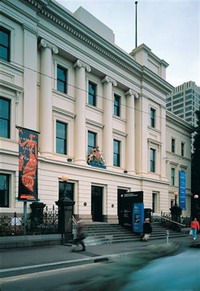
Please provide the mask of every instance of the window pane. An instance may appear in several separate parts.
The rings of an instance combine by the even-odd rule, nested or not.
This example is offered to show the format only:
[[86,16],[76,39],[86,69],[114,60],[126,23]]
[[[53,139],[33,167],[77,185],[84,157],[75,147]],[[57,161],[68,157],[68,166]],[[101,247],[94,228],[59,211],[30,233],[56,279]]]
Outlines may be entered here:
[[62,154],[67,154],[67,124],[60,122],[56,122],[56,152]]
[[91,148],[92,150],[95,146],[96,148],[96,133],[90,132],[88,132],[88,156],[91,152]]
[[57,138],[56,143],[56,152],[61,154],[65,154],[65,141],[62,139]]
[[61,81],[57,80],[57,90],[63,93],[66,93],[65,83]]
[[113,155],[113,165],[116,166],[120,166],[120,141],[114,140],[113,145],[113,152],[114,150]]
[[64,68],[57,66],[57,90],[63,93],[67,93],[67,70]]
[[0,177],[0,207],[9,207],[9,176],[7,175],[1,174]]
[[88,103],[91,105],[96,106],[96,84],[95,84],[91,82],[89,82],[89,88]]
[[150,111],[150,123],[151,127],[155,127],[155,109],[151,108]]
[[65,81],[66,79],[66,70],[59,67],[58,66],[57,74],[57,78],[60,80]]
[[0,45],[0,57],[1,59],[8,60],[8,49],[4,47],[1,47]]
[[8,33],[4,31],[0,31],[0,44],[5,46],[8,47],[9,43],[9,33]]
[[114,115],[116,116],[120,116],[120,96],[116,95],[114,95]]
[[6,100],[2,99],[0,99],[0,118],[10,119],[9,118],[9,108],[10,102]]
[[60,138],[65,138],[66,132],[66,125],[62,123],[58,122],[56,124],[56,136]]
[[7,120],[0,119],[0,136],[5,138],[9,138],[10,137],[9,134],[9,124]]

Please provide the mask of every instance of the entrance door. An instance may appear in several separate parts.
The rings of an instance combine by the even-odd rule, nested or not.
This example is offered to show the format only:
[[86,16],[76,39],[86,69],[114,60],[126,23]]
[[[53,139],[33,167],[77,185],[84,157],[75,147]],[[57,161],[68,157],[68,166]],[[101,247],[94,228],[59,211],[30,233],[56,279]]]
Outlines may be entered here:
[[123,194],[127,192],[127,190],[123,189],[118,189],[118,218],[120,226],[122,224],[123,210],[122,200],[119,198],[121,198],[121,194]]
[[93,186],[92,187],[92,201],[91,206],[92,220],[95,221],[99,221],[99,222],[103,221],[103,214],[102,210],[103,202],[103,187]]

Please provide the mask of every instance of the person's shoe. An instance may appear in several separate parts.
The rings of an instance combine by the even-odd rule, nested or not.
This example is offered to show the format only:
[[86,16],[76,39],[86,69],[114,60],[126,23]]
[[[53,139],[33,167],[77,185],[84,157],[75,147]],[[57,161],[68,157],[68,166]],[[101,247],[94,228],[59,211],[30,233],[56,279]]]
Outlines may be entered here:
[[82,251],[86,251],[86,248],[82,248],[81,252]]

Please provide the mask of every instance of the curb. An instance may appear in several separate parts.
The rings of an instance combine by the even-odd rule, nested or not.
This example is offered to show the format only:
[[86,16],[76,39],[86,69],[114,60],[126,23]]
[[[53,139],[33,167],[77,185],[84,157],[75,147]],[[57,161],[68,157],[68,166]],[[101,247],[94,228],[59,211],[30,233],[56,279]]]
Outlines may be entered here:
[[41,264],[30,266],[25,266],[21,267],[11,268],[0,270],[0,278],[11,277],[11,276],[22,275],[39,272],[57,269],[58,268],[67,268],[80,265],[87,264],[103,262],[106,262],[118,259],[122,257],[124,257],[133,253],[134,252],[129,252],[127,253],[115,254],[103,256],[98,256],[90,258],[79,259],[73,260],[64,261],[51,263]]

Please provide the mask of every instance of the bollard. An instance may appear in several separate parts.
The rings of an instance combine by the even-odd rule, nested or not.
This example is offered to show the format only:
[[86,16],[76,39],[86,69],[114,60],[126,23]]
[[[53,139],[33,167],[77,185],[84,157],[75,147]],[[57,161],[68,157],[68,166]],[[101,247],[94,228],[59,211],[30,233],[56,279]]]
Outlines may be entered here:
[[169,230],[166,230],[166,243],[169,243]]

